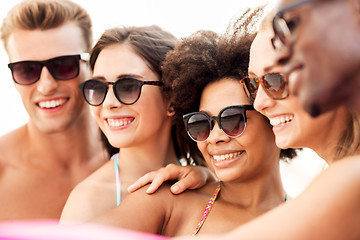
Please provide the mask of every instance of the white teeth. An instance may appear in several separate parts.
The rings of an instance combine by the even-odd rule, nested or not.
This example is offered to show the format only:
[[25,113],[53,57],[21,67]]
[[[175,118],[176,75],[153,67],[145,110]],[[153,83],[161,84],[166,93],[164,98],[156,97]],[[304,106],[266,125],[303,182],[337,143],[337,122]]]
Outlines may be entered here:
[[240,154],[241,156],[242,151],[234,153],[233,153],[221,155],[213,155],[213,159],[216,161],[220,161],[232,159],[238,157]]
[[283,125],[287,123],[292,121],[293,117],[293,115],[288,115],[284,116],[280,116],[275,118],[271,118],[270,120],[270,124],[273,126]]
[[45,108],[49,109],[58,107],[64,104],[66,100],[64,99],[56,99],[58,100],[44,101],[38,103],[38,104],[41,108]]
[[112,127],[117,127],[124,126],[130,124],[131,120],[126,120],[116,119],[112,119],[108,118],[107,121],[109,126]]

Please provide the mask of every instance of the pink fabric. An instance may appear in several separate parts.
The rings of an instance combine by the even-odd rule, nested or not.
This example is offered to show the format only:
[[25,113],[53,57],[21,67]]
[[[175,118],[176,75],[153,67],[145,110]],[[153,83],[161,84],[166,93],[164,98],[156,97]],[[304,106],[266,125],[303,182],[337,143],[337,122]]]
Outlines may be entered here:
[[126,239],[137,240],[165,240],[170,238],[157,235],[133,231],[90,224],[83,224],[74,226],[66,225],[58,225],[58,221],[48,221],[43,220],[39,221],[26,221],[6,222],[0,223],[0,239],[23,240],[65,240],[63,239],[72,240],[100,240],[98,239],[107,240],[122,240]]

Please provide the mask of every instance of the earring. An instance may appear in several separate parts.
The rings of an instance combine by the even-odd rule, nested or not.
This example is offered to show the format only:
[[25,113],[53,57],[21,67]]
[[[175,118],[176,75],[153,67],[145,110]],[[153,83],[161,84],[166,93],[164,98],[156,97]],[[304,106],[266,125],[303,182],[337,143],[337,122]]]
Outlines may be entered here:
[[174,116],[175,112],[173,106],[170,106],[167,111],[169,117],[170,116]]

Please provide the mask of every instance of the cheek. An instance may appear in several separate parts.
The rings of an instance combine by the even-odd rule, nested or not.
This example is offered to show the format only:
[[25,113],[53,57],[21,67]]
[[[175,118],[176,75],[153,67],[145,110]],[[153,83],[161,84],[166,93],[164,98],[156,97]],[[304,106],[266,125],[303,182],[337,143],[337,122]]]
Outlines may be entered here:
[[160,91],[152,92],[148,91],[146,92],[144,91],[141,95],[137,103],[133,105],[133,109],[139,113],[143,113],[141,116],[143,115],[144,118],[148,118],[147,122],[151,123],[155,123],[150,120],[151,119],[156,120],[166,117],[167,109],[167,105],[162,96]]
[[204,157],[205,159],[209,157],[207,156],[209,156],[207,151],[206,148],[207,145],[206,142],[198,142],[197,145],[198,148]]
[[95,107],[92,106],[91,109],[95,118],[99,125],[101,125],[101,120],[100,122],[101,114],[101,106]]
[[30,105],[32,96],[33,95],[32,92],[34,91],[36,84],[32,85],[26,86],[21,86],[15,85],[16,89],[18,92],[20,96],[25,107],[29,105]]
[[[253,124],[247,128],[248,134],[244,136],[243,143],[246,148],[249,155],[253,155],[257,156],[262,155],[266,155],[270,152],[275,148],[276,148],[275,137],[273,133],[272,128],[269,124],[263,121],[259,120],[259,121]],[[259,149],[263,149],[263,151],[259,151]]]

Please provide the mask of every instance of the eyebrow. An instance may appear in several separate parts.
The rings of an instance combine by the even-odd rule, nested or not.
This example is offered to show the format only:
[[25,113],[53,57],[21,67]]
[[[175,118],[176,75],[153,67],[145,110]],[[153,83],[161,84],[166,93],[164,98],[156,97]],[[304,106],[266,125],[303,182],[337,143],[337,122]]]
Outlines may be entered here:
[[269,73],[273,71],[271,70],[275,67],[273,66],[268,66],[264,68],[264,72],[267,73]]
[[248,75],[252,75],[257,77],[257,76],[254,72],[250,71],[248,71]]

